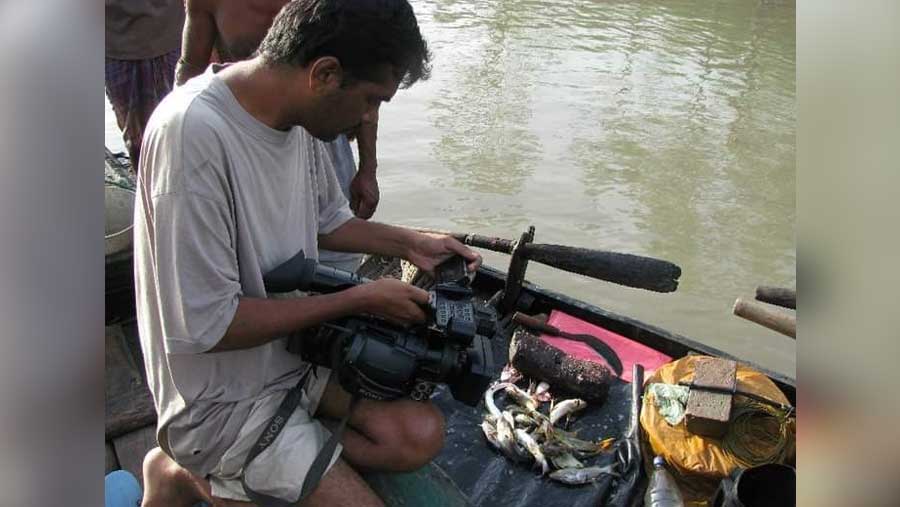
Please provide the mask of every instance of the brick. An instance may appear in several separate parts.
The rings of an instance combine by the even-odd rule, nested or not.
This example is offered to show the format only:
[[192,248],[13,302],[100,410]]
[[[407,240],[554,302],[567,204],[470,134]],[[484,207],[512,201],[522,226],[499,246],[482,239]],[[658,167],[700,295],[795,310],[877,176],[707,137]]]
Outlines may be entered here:
[[733,391],[736,387],[736,371],[737,365],[735,361],[717,358],[705,358],[696,364],[694,374],[693,384],[688,399],[685,416],[686,425],[689,432],[699,435],[713,437],[720,437],[724,435],[727,429],[732,406],[732,394],[720,393],[702,389],[702,387],[710,387],[719,390]]

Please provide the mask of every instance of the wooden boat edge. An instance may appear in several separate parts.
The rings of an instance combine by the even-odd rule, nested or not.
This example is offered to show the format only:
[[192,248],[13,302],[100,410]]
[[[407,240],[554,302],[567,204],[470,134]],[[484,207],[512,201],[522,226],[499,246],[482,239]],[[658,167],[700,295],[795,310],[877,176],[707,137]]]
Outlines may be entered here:
[[[684,336],[645,322],[601,308],[597,306],[551,290],[525,280],[522,289],[534,297],[551,300],[560,303],[560,309],[574,316],[600,325],[633,340],[665,353],[673,357],[681,357],[694,353],[731,359],[747,365],[767,375],[779,386],[791,402],[795,403],[796,379],[771,370],[755,363]],[[490,266],[481,266],[479,275],[490,277],[495,285],[502,286],[506,280],[506,273]]]

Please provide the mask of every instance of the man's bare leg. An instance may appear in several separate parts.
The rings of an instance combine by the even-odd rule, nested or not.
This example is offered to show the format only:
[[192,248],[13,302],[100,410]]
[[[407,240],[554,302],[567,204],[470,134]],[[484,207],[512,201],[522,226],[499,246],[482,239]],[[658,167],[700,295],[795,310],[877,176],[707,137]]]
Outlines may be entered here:
[[[444,431],[444,419],[440,411],[429,402],[419,402],[411,400],[402,400],[383,402],[361,399],[352,413],[342,440],[344,448],[342,457],[356,467],[398,472],[415,470],[429,463],[443,447]],[[338,419],[346,415],[351,397],[332,377],[329,381],[315,415]]]
[[307,499],[298,504],[299,507],[384,507],[384,503],[356,472],[340,457],[323,477],[320,482]]
[[[208,482],[198,478],[172,460],[159,448],[154,448],[145,456],[143,469],[145,490],[141,507],[193,507],[197,502],[204,501],[214,507],[254,507],[254,503],[212,497],[210,493],[211,488]],[[318,485],[306,500],[298,503],[298,507],[385,507],[380,499],[362,479],[344,460],[339,458],[323,477]]]
[[[296,505],[299,507],[384,507],[384,503],[380,499],[363,480],[343,459],[339,458],[322,478],[317,486],[307,498]],[[220,499],[216,498],[215,507],[255,507],[254,503]]]
[[[383,506],[382,502],[348,463],[358,467],[389,471],[411,471],[426,465],[443,448],[444,420],[439,410],[430,403],[405,400],[383,402],[361,399],[352,413],[342,440],[344,448],[342,456],[321,480],[319,484],[306,500],[298,504],[304,507],[335,506]],[[249,506],[254,504],[211,497],[209,483],[193,475],[157,448],[150,451],[144,461],[144,476],[145,492],[142,507],[192,507],[196,502],[206,501],[216,507]],[[315,415],[338,419],[346,415],[351,396],[332,379],[328,384]]]

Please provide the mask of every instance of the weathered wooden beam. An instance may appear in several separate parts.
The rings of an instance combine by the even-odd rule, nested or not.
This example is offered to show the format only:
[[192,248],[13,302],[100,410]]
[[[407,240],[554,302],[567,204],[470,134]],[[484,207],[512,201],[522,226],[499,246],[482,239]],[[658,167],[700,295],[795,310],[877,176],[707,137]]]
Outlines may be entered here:
[[107,441],[105,443],[105,474],[109,474],[111,472],[120,468],[120,466],[113,446],[111,442]]
[[517,370],[530,378],[548,382],[554,392],[578,397],[590,402],[604,402],[607,396],[610,384],[615,377],[609,368],[598,363],[577,359],[548,344],[534,335],[520,330],[515,333],[510,342],[510,361]]
[[765,286],[759,286],[756,290],[756,300],[772,304],[786,308],[796,309],[796,290],[794,289]]
[[105,388],[106,399],[105,406],[105,435],[108,440],[133,430],[156,423],[156,412],[152,397],[139,369],[143,366],[137,362],[132,354],[128,351],[123,329],[120,325],[106,326],[105,355],[106,359]]
[[760,303],[745,300],[738,298],[735,302],[733,309],[734,314],[778,332],[792,338],[796,338],[796,316],[783,311],[772,308]]

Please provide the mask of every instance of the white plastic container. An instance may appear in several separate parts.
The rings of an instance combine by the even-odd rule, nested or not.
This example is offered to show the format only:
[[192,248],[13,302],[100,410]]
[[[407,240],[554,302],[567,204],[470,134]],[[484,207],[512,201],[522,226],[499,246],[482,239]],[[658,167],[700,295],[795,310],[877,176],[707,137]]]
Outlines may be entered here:
[[108,257],[130,251],[133,246],[133,217],[135,201],[135,192],[115,185],[106,184],[105,189],[105,256]]

